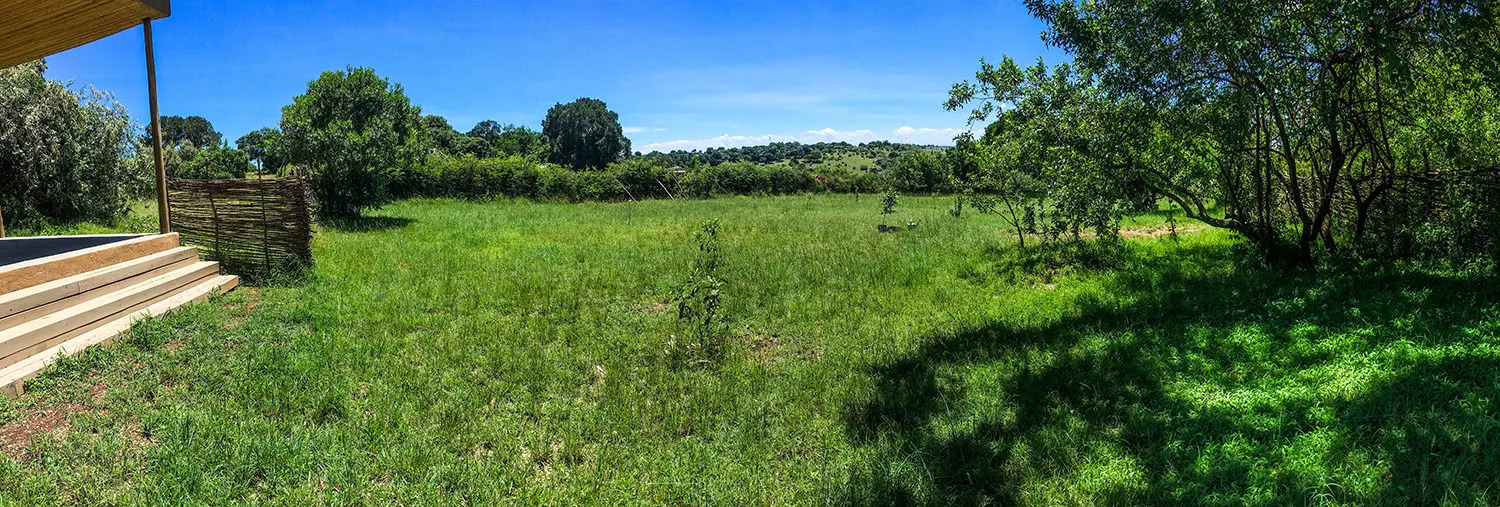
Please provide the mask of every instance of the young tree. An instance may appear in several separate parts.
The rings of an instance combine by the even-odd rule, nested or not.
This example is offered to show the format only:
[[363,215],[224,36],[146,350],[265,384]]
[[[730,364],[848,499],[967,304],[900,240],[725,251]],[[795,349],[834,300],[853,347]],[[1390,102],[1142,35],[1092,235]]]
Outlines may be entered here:
[[603,101],[590,98],[581,98],[568,104],[555,104],[548,112],[543,122],[542,134],[550,148],[549,161],[577,169],[601,168],[630,154],[630,142],[624,135],[616,113],[609,110]]
[[304,165],[311,172],[313,193],[322,214],[337,216],[355,215],[364,210],[378,207],[392,200],[388,185],[402,171],[418,163],[426,153],[431,142],[421,121],[420,108],[412,105],[399,84],[394,84],[367,68],[351,67],[345,70],[325,72],[309,84],[307,92],[284,109],[281,123],[283,151],[288,163]]

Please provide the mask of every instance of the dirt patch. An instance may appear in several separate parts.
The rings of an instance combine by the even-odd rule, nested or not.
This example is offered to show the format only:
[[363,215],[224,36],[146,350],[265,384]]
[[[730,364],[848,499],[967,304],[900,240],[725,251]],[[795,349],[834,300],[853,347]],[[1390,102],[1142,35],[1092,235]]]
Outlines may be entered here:
[[0,427],[0,450],[12,458],[22,457],[33,441],[41,435],[56,432],[67,431],[69,414],[89,411],[84,405],[73,403],[62,405],[42,408],[34,411],[23,420]]
[[223,305],[223,308],[231,310],[242,310],[249,311],[257,308],[262,298],[262,295],[259,290],[253,287],[249,287],[241,286],[238,290],[246,295],[243,304],[229,304]]
[[672,306],[670,302],[653,302],[640,305],[634,308],[634,312],[641,315],[663,315],[671,312]]
[[792,341],[773,334],[762,334],[748,333],[741,336],[749,345],[749,356],[754,361],[763,364],[773,364],[794,356],[806,361],[816,361],[823,356],[823,350],[812,348],[798,348]]
[[[1127,239],[1142,238],[1156,238],[1174,233],[1171,227],[1160,227],[1152,229],[1124,229],[1120,231],[1120,236]],[[1202,226],[1185,226],[1176,228],[1175,233],[1182,234],[1195,233],[1206,229]]]
[[[1173,230],[1169,227],[1163,226],[1164,227],[1133,229],[1119,229],[1118,234],[1121,238],[1126,239],[1157,238],[1172,234]],[[1181,226],[1176,228],[1176,233],[1181,234],[1186,234],[1199,232],[1205,230],[1207,227],[1199,225],[1191,225],[1187,226]],[[1097,233],[1093,231],[1083,231],[1078,234],[1081,239],[1091,239],[1097,237]]]
[[225,330],[232,330],[237,328],[246,322],[249,319],[243,315],[239,315],[230,318],[223,322],[220,327]]

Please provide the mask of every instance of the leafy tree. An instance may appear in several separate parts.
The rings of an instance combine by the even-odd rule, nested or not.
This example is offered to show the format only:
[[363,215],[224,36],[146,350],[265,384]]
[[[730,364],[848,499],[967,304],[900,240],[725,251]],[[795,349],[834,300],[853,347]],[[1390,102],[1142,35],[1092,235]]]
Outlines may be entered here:
[[438,115],[428,115],[422,117],[422,123],[432,141],[432,147],[436,152],[448,155],[455,155],[464,153],[469,150],[469,146],[473,141],[468,137],[460,133],[453,128],[446,118]]
[[312,176],[313,193],[322,213],[335,216],[357,214],[363,210],[381,206],[393,199],[388,185],[397,175],[421,162],[431,142],[421,121],[420,108],[413,106],[400,85],[379,76],[370,68],[351,67],[345,70],[325,72],[310,84],[306,93],[284,108],[281,123],[283,152],[287,162],[305,166]]
[[182,162],[174,174],[176,178],[199,179],[219,179],[244,178],[253,168],[251,164],[251,156],[246,152],[236,149],[220,146],[197,151],[192,159]]
[[[1090,188],[1116,200],[1116,209],[1128,209],[1161,195],[1184,209],[1191,218],[1239,232],[1262,249],[1273,264],[1311,266],[1318,251],[1334,253],[1346,242],[1363,247],[1369,238],[1369,214],[1406,182],[1422,177],[1436,145],[1458,154],[1484,153],[1472,135],[1452,136],[1424,127],[1454,113],[1450,107],[1459,96],[1477,94],[1493,105],[1500,32],[1493,10],[1462,2],[1396,2],[1351,4],[1328,0],[1305,3],[1260,2],[1143,4],[1119,1],[1031,0],[1027,7],[1048,25],[1045,40],[1072,53],[1078,72],[1063,66],[1050,73],[1039,65],[1024,72],[1007,59],[998,67],[983,62],[974,82],[956,84],[949,105],[951,109],[978,103],[973,118],[982,122],[992,114],[1013,124],[1046,129],[1043,140],[1078,169],[1051,174],[1075,196]],[[1496,161],[1451,156],[1445,174],[1465,174]]]
[[222,141],[222,135],[216,131],[208,120],[201,116],[190,116],[186,117],[174,116],[162,116],[161,121],[161,129],[164,146],[173,146],[185,142],[190,142],[197,147],[206,147],[219,146]]
[[271,128],[262,128],[246,134],[236,140],[236,147],[241,151],[245,152],[249,157],[262,171],[279,169],[283,164],[277,155],[278,145],[281,139],[281,131]]
[[941,157],[935,152],[927,150],[905,152],[896,157],[884,171],[890,182],[902,191],[935,193],[948,189],[951,173]]
[[142,148],[124,108],[108,94],[94,90],[73,90],[62,82],[45,79],[46,62],[37,61],[0,70],[0,209],[4,209],[6,222],[13,225],[33,226],[44,220],[64,221],[85,220],[107,221],[122,215],[132,197],[143,194],[150,188],[153,171],[135,163]]
[[542,134],[550,146],[549,161],[577,169],[601,168],[630,154],[630,142],[624,135],[616,113],[609,110],[603,101],[590,98],[581,98],[568,104],[555,104],[548,112],[543,122]]
[[500,156],[521,156],[544,159],[549,155],[546,140],[541,133],[522,126],[507,124],[501,124],[492,120],[486,120],[477,124],[467,135],[474,143],[467,152],[481,158]]
[[546,140],[541,133],[524,126],[518,126],[506,124],[502,129],[498,137],[493,144],[497,152],[502,155],[524,156],[539,159],[545,158],[550,150]]

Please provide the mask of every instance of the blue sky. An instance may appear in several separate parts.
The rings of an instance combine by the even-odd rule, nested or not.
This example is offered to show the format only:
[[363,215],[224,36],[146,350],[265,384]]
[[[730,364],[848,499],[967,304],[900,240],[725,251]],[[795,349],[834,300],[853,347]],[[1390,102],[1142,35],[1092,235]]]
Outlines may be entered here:
[[[637,151],[733,146],[788,140],[864,142],[877,139],[944,144],[967,126],[965,113],[943,111],[941,104],[951,83],[972,77],[981,56],[996,60],[1005,53],[1026,64],[1041,55],[1054,62],[1062,55],[1039,42],[1040,25],[1018,1],[883,0],[782,2],[592,1],[383,1],[379,0],[214,2],[177,0],[172,17],[155,23],[162,114],[205,116],[231,140],[251,130],[278,124],[281,109],[323,70],[364,65],[401,84],[424,113],[444,115],[461,132],[486,119],[538,127],[549,106],[584,96],[602,99],[618,114]],[[112,91],[140,122],[147,114],[142,36],[139,28],[49,58],[49,76]]]

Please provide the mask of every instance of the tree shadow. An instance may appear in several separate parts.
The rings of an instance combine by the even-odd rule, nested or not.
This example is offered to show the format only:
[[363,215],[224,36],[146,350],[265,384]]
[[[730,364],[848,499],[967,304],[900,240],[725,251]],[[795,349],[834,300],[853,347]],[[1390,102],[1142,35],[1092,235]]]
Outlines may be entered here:
[[321,226],[341,232],[370,232],[407,227],[417,220],[406,217],[372,216],[352,216],[350,217],[323,217],[320,221]]
[[1500,292],[1495,277],[1461,277],[1392,268],[1334,273],[1284,273],[1240,267],[1226,248],[1181,245],[1159,255],[1133,251],[1124,266],[1108,274],[1103,295],[1084,293],[1067,316],[1041,326],[991,322],[958,333],[930,336],[916,354],[872,368],[874,396],[847,411],[845,423],[850,439],[873,456],[839,493],[841,502],[858,504],[1179,503],[1433,502],[1442,499],[1493,501],[1500,490],[1494,471],[1500,464],[1500,383],[1500,350],[1491,339],[1500,328]]

